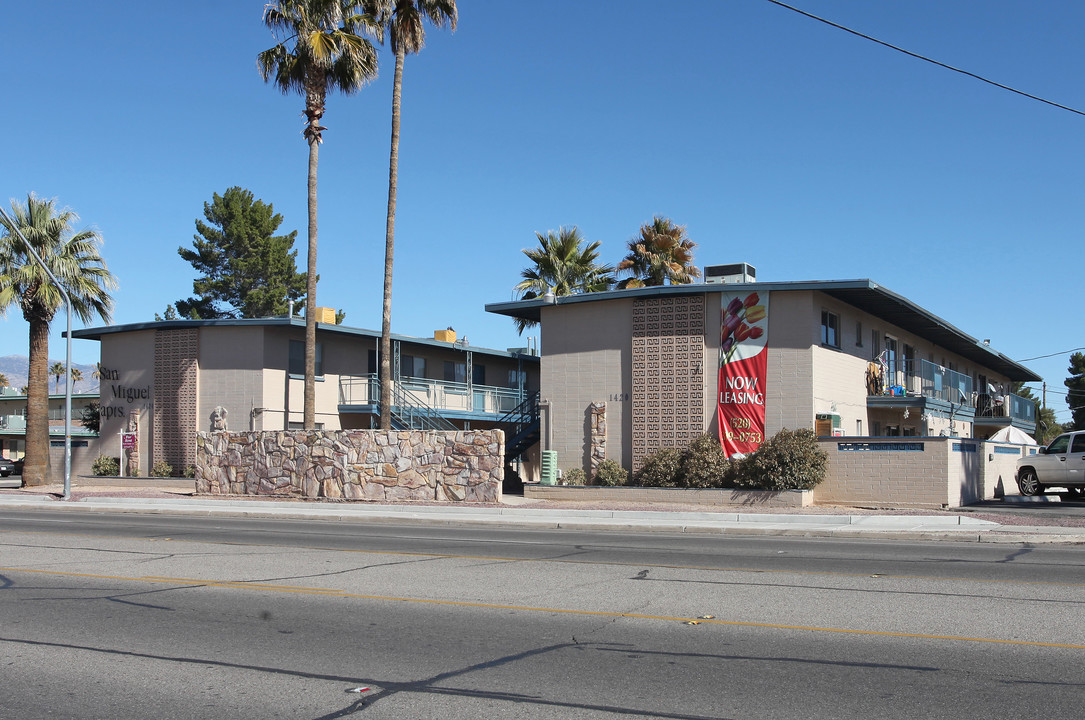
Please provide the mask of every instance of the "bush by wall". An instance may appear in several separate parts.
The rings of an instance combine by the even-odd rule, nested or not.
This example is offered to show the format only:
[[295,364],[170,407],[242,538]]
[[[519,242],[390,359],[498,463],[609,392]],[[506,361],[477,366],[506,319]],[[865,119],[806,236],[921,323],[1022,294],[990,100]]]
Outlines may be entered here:
[[101,455],[92,463],[92,472],[97,476],[118,476],[120,467],[118,458]]
[[584,470],[580,468],[574,468],[564,472],[561,479],[561,484],[566,485],[586,485],[586,474]]
[[646,459],[643,466],[636,474],[631,484],[647,487],[679,487],[681,470],[682,452],[676,448],[662,448]]
[[602,486],[619,486],[629,484],[629,472],[616,461],[611,459],[601,461],[596,469],[594,478],[595,484]]
[[735,465],[727,458],[719,441],[714,435],[704,434],[694,440],[681,458],[680,479],[682,486],[694,488],[725,488],[734,487],[735,479]]
[[740,462],[735,479],[736,486],[745,488],[773,490],[811,489],[824,480],[827,466],[827,453],[820,448],[812,430],[803,428],[792,432],[785,428],[763,443],[757,451]]
[[173,473],[173,469],[171,465],[165,461],[160,460],[160,461],[155,462],[151,469],[151,475],[154,477],[170,477]]

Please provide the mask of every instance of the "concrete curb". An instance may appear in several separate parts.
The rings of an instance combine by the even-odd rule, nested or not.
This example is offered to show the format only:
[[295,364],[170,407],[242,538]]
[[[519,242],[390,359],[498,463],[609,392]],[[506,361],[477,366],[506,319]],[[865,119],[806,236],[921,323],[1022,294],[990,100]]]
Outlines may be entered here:
[[1060,527],[1004,526],[988,521],[960,515],[934,516],[872,515],[800,515],[647,511],[581,510],[500,507],[375,506],[340,503],[303,503],[157,498],[87,498],[64,502],[48,496],[1,495],[0,508],[16,508],[212,517],[267,518],[344,522],[397,523],[407,522],[441,526],[507,527],[591,531],[609,531],[885,540],[976,542],[1010,544],[1085,544],[1085,529]]

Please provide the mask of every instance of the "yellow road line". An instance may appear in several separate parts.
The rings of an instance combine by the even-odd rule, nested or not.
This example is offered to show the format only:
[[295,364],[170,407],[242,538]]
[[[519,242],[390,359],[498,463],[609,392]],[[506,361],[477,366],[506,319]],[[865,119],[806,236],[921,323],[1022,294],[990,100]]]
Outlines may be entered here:
[[776,629],[886,637],[968,642],[1085,650],[1085,645],[1004,639],[825,627],[671,616],[618,612],[539,607],[476,602],[445,600],[352,593],[334,589],[198,579],[147,576],[141,577],[120,576],[20,568],[0,567],[0,572],[21,572],[60,576],[139,582],[179,584],[183,585],[305,594],[380,601],[544,613],[664,621],[688,622],[695,619],[698,624]]

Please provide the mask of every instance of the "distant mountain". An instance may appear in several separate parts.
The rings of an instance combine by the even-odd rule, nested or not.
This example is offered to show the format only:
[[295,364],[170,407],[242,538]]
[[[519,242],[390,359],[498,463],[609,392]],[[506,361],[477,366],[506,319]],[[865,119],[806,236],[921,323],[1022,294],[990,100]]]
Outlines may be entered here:
[[[28,370],[29,361],[27,356],[11,355],[0,357],[0,373],[7,377],[9,387],[19,389],[27,384]],[[73,368],[80,369],[83,378],[73,385],[73,393],[95,393],[99,391],[99,380],[93,376],[97,366],[73,363]],[[49,393],[56,393],[56,379],[53,375],[49,377]],[[59,393],[63,393],[65,386],[65,378],[62,377],[59,388]],[[57,360],[49,359],[50,367],[55,361],[64,364],[64,360]]]

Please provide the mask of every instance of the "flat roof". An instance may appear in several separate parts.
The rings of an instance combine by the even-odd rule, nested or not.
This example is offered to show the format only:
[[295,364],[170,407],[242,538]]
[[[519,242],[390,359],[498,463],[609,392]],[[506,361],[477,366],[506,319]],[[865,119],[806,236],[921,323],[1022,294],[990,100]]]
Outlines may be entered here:
[[552,302],[542,298],[489,304],[484,307],[488,312],[539,322],[542,308],[548,305],[568,305],[617,299],[668,296],[683,296],[724,292],[767,291],[814,291],[821,292],[894,324],[982,366],[1001,373],[1012,381],[1042,381],[1040,376],[909,300],[869,279],[854,280],[733,283],[702,283],[607,291],[554,297]]
[[[104,336],[123,333],[152,330],[210,327],[276,327],[281,328],[296,327],[304,329],[305,321],[303,317],[281,318],[223,319],[196,320],[183,319],[156,321],[80,329],[72,332],[72,337],[78,339],[101,340]],[[505,357],[539,361],[538,355],[485,348],[457,342],[453,343],[433,339],[391,334],[393,340],[438,348],[468,351],[496,357]],[[317,329],[321,332],[380,339],[380,331],[317,322]]]

